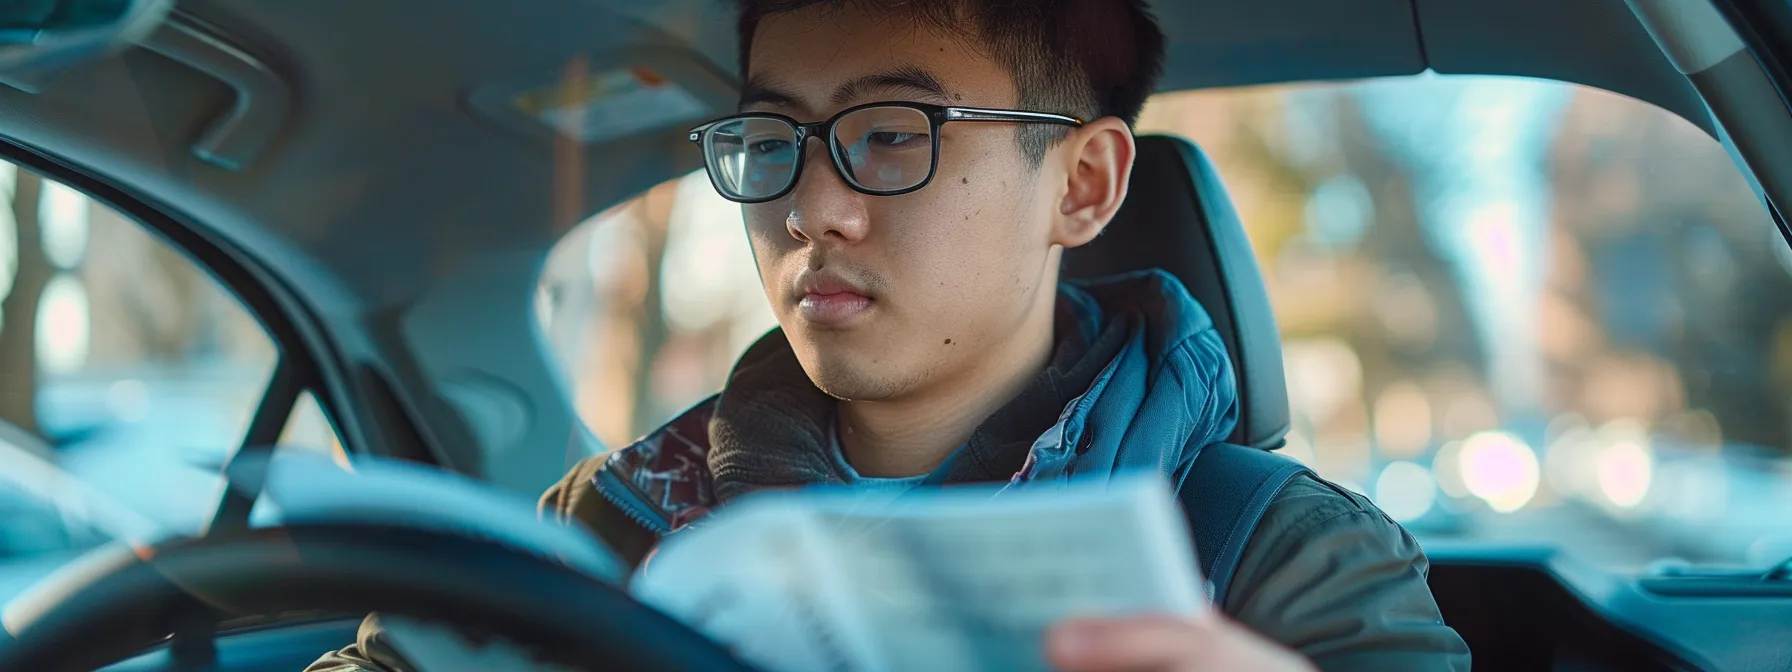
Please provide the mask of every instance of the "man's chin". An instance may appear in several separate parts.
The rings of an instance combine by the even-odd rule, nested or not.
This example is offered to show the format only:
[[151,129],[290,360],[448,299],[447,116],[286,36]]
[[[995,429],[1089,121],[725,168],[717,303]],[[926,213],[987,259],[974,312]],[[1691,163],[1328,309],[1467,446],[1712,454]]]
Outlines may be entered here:
[[813,341],[796,347],[797,356],[812,383],[823,392],[835,398],[848,401],[872,401],[883,400],[898,395],[912,383],[911,377],[901,375],[900,367],[891,360],[887,349],[878,351],[835,347],[830,344],[819,347]]

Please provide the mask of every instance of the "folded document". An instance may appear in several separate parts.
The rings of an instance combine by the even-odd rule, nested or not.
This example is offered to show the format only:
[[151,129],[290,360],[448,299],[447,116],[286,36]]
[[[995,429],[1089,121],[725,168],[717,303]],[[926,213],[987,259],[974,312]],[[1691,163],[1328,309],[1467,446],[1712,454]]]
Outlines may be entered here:
[[688,530],[672,535],[630,584],[635,596],[731,647],[743,660],[772,672],[922,670],[1046,670],[1043,635],[1050,626],[1067,617],[1155,613],[1201,616],[1209,608],[1182,514],[1167,484],[1158,476],[1128,476],[1101,483],[1011,488],[958,487],[916,490],[894,500],[876,502],[851,491],[824,489],[748,496]]

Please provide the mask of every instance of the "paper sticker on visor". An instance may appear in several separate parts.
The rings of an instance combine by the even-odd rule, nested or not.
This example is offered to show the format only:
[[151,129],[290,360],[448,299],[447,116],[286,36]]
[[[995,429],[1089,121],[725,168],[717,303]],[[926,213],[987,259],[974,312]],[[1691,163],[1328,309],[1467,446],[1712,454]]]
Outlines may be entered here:
[[588,77],[564,79],[546,87],[519,93],[511,99],[518,110],[565,135],[586,142],[600,142],[654,129],[693,124],[702,121],[710,109],[687,89],[645,66],[591,73]]

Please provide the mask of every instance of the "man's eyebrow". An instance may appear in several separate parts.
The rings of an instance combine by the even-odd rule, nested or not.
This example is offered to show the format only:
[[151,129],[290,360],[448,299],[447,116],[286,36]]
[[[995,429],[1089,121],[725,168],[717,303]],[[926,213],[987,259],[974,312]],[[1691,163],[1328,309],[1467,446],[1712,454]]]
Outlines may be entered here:
[[835,90],[831,102],[836,105],[843,105],[856,99],[868,90],[879,89],[907,89],[934,98],[943,103],[948,103],[957,98],[930,72],[912,64],[891,70],[861,76],[843,84]]
[[785,107],[792,107],[797,105],[796,97],[780,86],[757,79],[751,79],[741,89],[738,107],[742,108],[756,104],[766,104]]

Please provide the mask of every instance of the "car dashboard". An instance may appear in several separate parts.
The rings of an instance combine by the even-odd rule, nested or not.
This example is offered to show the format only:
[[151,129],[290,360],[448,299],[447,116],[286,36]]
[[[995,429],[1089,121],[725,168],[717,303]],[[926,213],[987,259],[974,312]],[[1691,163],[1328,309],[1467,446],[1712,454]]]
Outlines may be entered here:
[[1792,642],[1792,582],[1763,580],[1757,575],[1683,573],[1625,577],[1590,567],[1549,548],[1497,548],[1435,544],[1426,546],[1432,563],[1429,581],[1444,618],[1470,645],[1476,670],[1555,670],[1564,672],[1682,670],[1781,672],[1792,670],[1792,656],[1782,647],[1759,647],[1762,641]]

